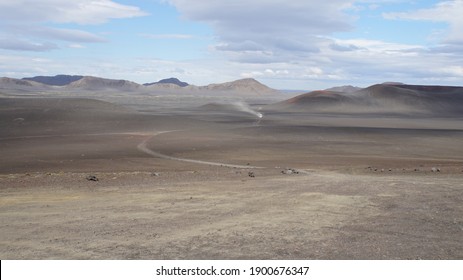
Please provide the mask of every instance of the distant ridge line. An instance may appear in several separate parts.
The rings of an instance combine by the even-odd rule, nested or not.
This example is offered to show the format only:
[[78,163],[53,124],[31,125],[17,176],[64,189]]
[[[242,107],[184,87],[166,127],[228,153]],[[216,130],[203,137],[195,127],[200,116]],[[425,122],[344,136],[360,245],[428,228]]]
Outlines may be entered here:
[[25,80],[37,82],[47,85],[56,86],[64,86],[81,79],[85,77],[84,76],[78,75],[69,75],[59,74],[61,75],[49,76],[39,76],[22,78],[22,80]]

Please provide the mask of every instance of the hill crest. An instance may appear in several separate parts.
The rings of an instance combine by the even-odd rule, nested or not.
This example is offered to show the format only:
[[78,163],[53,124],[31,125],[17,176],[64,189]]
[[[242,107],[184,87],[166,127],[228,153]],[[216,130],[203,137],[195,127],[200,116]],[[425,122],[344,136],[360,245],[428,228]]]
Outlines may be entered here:
[[71,89],[99,90],[126,90],[131,91],[136,90],[141,87],[139,84],[127,80],[123,80],[109,79],[91,76],[84,76],[84,77],[65,86],[66,88]]
[[172,77],[172,78],[163,79],[158,81],[159,82],[148,83],[142,84],[145,86],[149,86],[163,84],[171,84],[176,85],[180,87],[185,87],[189,85],[188,83],[181,81],[177,78]]
[[55,86],[64,86],[76,81],[77,81],[83,78],[85,76],[75,75],[69,75],[59,74],[61,75],[49,76],[39,76],[22,78],[22,80],[32,81],[48,85]]

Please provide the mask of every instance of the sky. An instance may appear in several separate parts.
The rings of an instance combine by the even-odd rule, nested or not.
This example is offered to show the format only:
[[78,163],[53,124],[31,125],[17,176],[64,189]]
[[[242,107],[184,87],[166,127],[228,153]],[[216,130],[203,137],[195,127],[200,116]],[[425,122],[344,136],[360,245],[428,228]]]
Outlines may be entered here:
[[133,1],[119,0],[0,0],[0,76],[17,78],[58,74],[89,75],[117,79],[125,79],[141,83],[153,82],[165,78],[176,77],[191,84],[200,85],[230,81],[245,78],[253,78],[273,88],[311,90],[343,85],[365,86],[385,82],[401,82],[411,84],[463,85],[463,1],[341,0],[322,1],[308,0],[236,0],[232,1],[208,0],[137,0]]

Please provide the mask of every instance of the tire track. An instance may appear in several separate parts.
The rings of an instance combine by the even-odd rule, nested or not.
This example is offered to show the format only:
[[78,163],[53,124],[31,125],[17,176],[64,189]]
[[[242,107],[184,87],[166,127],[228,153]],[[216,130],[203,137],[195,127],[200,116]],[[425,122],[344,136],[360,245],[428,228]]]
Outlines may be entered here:
[[215,166],[244,169],[262,169],[266,167],[253,166],[251,165],[240,165],[224,163],[199,160],[190,159],[175,157],[163,154],[152,150],[148,148],[147,143],[155,137],[161,134],[169,133],[174,132],[180,130],[175,130],[171,131],[163,131],[157,132],[142,142],[137,146],[138,150],[155,157],[172,160],[191,163]]

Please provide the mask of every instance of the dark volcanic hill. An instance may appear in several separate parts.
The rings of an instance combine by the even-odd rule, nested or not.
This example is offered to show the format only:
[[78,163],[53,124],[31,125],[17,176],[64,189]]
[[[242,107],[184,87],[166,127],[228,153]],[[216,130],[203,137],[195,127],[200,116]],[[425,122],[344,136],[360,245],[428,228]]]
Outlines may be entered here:
[[439,86],[406,85],[402,84],[378,84],[351,93],[347,93],[332,91],[316,91],[300,95],[292,98],[269,106],[268,108],[272,110],[288,110],[314,112],[375,113],[398,113],[405,114],[418,113],[442,115],[452,115],[454,114],[463,115],[463,87]]
[[166,79],[163,79],[157,82],[151,83],[146,83],[142,85],[147,86],[149,86],[159,84],[172,84],[176,85],[180,87],[185,87],[189,85],[188,83],[180,81],[179,79],[175,78],[170,78]]
[[341,92],[323,90],[319,91],[315,91],[303,94],[282,102],[284,104],[291,106],[298,107],[313,106],[317,106],[336,105],[344,103],[353,103],[354,101],[353,99],[345,95]]
[[23,80],[33,81],[48,85],[59,86],[63,86],[79,80],[83,78],[85,76],[75,75],[57,75],[55,76],[37,76],[33,77],[23,78]]

